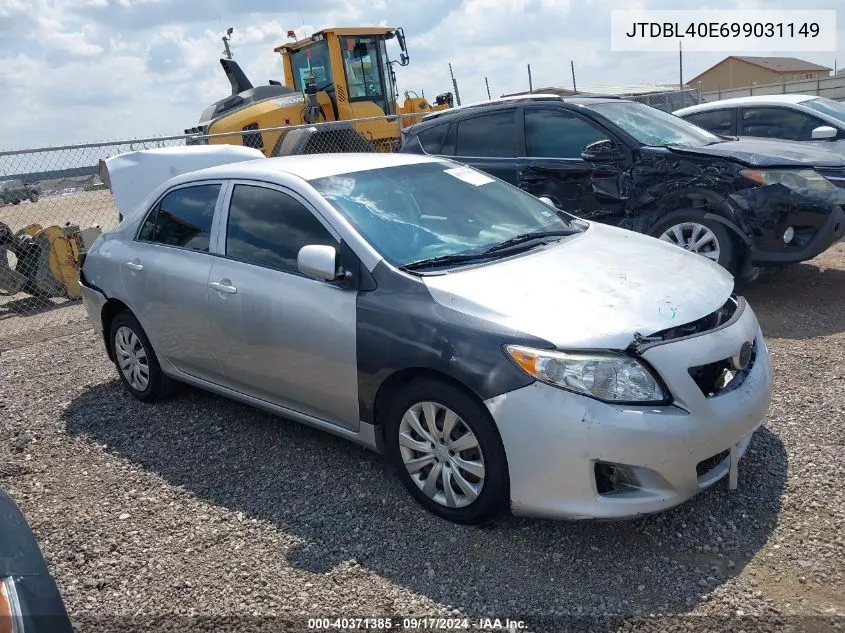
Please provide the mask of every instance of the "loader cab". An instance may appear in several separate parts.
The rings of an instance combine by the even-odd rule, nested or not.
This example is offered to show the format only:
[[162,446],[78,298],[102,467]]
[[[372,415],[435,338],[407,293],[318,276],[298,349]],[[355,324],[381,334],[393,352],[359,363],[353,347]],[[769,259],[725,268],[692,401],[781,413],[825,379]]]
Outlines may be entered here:
[[298,92],[304,92],[310,80],[319,92],[326,92],[331,100],[335,119],[361,118],[396,114],[398,94],[395,82],[395,77],[387,52],[386,41],[397,37],[401,51],[399,63],[406,66],[408,59],[403,29],[377,28],[368,29],[350,28],[327,29],[316,33],[309,38],[277,47],[275,51],[281,54],[285,73],[286,84]]

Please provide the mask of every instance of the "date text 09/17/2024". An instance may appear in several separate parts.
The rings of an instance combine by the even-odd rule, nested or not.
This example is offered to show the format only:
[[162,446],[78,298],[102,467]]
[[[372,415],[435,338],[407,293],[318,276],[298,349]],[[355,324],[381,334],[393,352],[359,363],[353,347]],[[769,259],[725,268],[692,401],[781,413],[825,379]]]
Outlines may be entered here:
[[372,630],[431,631],[464,630],[499,631],[506,633],[514,633],[526,629],[526,623],[522,620],[516,620],[508,618],[427,617],[412,617],[396,618],[392,617],[360,618],[346,617],[340,618],[331,617],[309,618],[308,629],[317,630]]
[[738,38],[742,37],[749,38],[792,38],[796,37],[813,38],[818,37],[820,30],[819,24],[815,22],[796,23],[768,22],[710,22],[690,23],[683,29],[678,22],[634,22],[624,35],[630,38]]

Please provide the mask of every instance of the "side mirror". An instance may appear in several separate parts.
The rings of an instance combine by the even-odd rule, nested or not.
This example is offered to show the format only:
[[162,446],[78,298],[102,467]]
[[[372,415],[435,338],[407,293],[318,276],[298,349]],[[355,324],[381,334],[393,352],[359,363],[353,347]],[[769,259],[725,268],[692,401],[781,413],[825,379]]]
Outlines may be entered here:
[[554,203],[549,197],[545,196],[541,196],[537,198],[545,204],[551,207],[556,209],[556,207]]
[[621,159],[623,156],[621,152],[611,140],[607,139],[603,139],[587,145],[581,155],[582,159],[587,162],[598,162],[605,163],[614,162]]
[[337,269],[337,253],[334,247],[326,245],[306,245],[300,249],[297,259],[297,263],[299,271],[309,276],[326,281],[332,281],[338,278]]
[[831,126],[819,126],[812,130],[812,140],[821,140],[835,138],[838,132],[837,129]]

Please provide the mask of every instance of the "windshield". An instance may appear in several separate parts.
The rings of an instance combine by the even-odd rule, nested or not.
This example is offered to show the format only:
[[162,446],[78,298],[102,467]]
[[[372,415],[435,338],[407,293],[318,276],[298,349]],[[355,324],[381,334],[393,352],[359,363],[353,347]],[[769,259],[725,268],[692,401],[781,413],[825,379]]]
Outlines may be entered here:
[[324,177],[309,182],[324,197],[393,265],[401,266],[435,257],[478,254],[495,245],[520,235],[543,231],[580,232],[579,228],[569,223],[569,216],[562,214],[528,193],[476,170],[450,162],[412,164]]
[[333,81],[327,45],[325,41],[319,41],[295,52],[289,53],[292,67],[295,90],[300,92],[304,90],[308,78],[313,76],[318,90],[327,88]]
[[817,98],[802,102],[802,105],[827,115],[845,123],[845,104],[826,98]]
[[642,103],[620,101],[598,103],[586,106],[604,116],[644,145],[653,146],[680,146],[697,147],[722,141],[721,138],[681,118]]

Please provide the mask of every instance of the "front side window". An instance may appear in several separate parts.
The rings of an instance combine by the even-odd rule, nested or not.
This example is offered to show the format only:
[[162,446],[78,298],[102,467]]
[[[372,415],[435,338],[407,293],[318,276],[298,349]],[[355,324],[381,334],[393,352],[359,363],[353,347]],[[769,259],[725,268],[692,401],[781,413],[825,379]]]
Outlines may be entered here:
[[233,190],[226,228],[226,255],[231,258],[257,265],[289,272],[298,272],[297,257],[302,246],[314,244],[338,246],[338,242],[311,212],[300,202],[286,193],[265,187],[237,184]]
[[451,162],[438,161],[356,172],[314,179],[309,182],[332,206],[348,220],[365,239],[391,263],[400,266],[434,257],[479,253],[516,236],[539,231],[561,231],[568,234],[580,231],[567,218],[528,193],[477,170]]
[[764,137],[800,141],[812,141],[812,129],[824,125],[823,121],[802,112],[783,107],[753,107],[755,108],[743,108],[741,134],[747,136]]
[[512,109],[462,120],[457,123],[457,129],[455,155],[471,157],[513,157],[514,153],[516,122],[516,109]]
[[527,109],[525,113],[525,130],[526,152],[528,157],[569,158],[579,158],[587,145],[600,140],[608,139],[607,133],[576,114],[562,110],[543,109],[539,110]]
[[734,109],[721,109],[711,111],[691,114],[683,117],[686,120],[715,134],[724,135],[732,135]]
[[698,147],[724,141],[719,137],[676,116],[639,102],[614,101],[593,104],[586,107],[600,114],[645,146],[681,146]]
[[326,41],[318,41],[297,51],[289,53],[291,60],[295,90],[300,92],[304,91],[308,77],[313,77],[318,91],[324,90],[333,84],[328,47]]
[[157,204],[144,221],[138,236],[138,240],[179,247],[202,252],[209,252],[211,230],[214,213],[221,186],[220,184],[208,184],[181,188],[170,192]]

